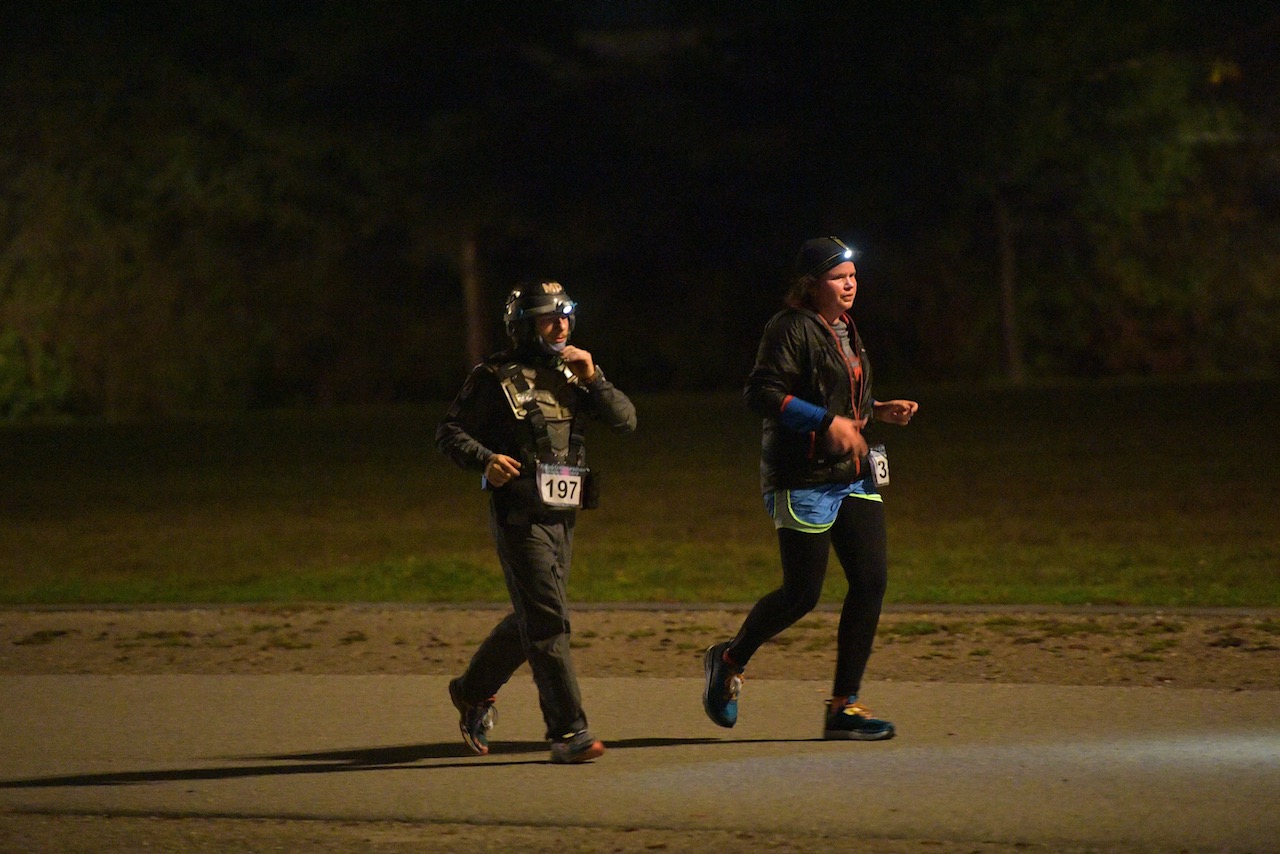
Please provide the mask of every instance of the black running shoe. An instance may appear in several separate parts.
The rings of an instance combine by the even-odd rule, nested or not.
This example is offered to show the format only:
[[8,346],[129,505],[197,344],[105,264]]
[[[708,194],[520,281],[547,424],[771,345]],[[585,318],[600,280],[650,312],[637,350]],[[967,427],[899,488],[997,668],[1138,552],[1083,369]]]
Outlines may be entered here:
[[823,738],[827,740],[880,740],[892,738],[895,734],[894,725],[888,721],[876,718],[871,711],[857,702],[856,696],[850,696],[838,705],[828,703],[824,718],[824,729]]

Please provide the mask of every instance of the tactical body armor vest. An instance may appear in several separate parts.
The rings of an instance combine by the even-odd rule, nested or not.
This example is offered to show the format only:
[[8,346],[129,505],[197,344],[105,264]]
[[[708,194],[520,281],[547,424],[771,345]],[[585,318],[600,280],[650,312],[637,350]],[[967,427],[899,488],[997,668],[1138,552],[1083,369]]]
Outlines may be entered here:
[[537,463],[586,466],[583,434],[577,426],[574,408],[578,379],[567,366],[560,363],[558,369],[547,366],[533,366],[512,362],[490,367],[499,382],[515,418],[528,425],[530,432],[529,452]]

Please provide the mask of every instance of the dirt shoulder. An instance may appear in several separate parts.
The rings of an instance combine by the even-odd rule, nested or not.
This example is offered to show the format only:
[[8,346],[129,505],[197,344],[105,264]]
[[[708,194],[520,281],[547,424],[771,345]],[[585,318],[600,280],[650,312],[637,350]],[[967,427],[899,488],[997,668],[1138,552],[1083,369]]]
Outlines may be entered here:
[[[496,608],[361,605],[290,607],[241,606],[126,609],[0,609],[0,674],[309,673],[457,674],[503,611]],[[1280,690],[1280,612],[1045,612],[994,610],[893,610],[883,615],[867,681],[1005,682],[1086,685],[1152,685],[1259,690]],[[743,606],[709,609],[580,606],[574,613],[574,658],[581,676],[701,677],[701,652],[710,644],[733,635],[746,612]],[[838,613],[819,609],[765,646],[751,663],[748,678],[830,678]]]

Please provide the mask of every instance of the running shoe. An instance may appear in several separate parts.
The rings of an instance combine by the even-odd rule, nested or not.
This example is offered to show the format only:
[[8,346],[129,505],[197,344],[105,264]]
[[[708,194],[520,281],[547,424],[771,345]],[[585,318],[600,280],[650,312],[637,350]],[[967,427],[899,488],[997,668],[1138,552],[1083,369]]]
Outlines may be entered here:
[[491,697],[479,703],[469,703],[462,699],[460,692],[460,679],[453,679],[448,686],[450,699],[460,714],[459,728],[465,742],[475,754],[484,755],[488,753],[488,735],[496,720],[495,698]]
[[824,731],[823,738],[827,740],[880,740],[892,738],[896,732],[892,723],[875,717],[871,711],[857,702],[857,696],[851,696],[837,702],[828,702],[824,716]]
[[738,699],[742,684],[742,670],[725,661],[724,654],[729,645],[728,641],[710,647],[706,652],[704,658],[705,682],[703,696],[704,710],[711,721],[721,727],[730,728],[735,725],[738,713]]
[[586,730],[581,730],[576,732],[571,732],[551,741],[550,762],[557,764],[572,764],[583,763],[599,757],[605,752],[605,745]]

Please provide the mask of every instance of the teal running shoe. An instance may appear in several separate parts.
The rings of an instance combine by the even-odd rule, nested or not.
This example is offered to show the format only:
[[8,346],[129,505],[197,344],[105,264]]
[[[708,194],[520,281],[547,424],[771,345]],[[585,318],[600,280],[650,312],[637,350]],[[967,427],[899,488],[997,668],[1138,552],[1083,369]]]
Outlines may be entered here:
[[710,647],[706,652],[704,658],[705,681],[703,695],[704,710],[712,722],[721,727],[731,728],[736,724],[738,713],[738,699],[743,681],[741,669],[735,667],[725,660],[724,653],[729,645],[728,641]]

